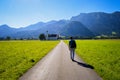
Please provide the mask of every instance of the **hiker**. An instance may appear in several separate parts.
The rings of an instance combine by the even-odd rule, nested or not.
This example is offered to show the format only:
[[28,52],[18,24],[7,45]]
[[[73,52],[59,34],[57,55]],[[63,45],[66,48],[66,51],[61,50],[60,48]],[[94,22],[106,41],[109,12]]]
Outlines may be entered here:
[[69,45],[70,55],[73,62],[74,60],[75,51],[76,47],[76,43],[74,39],[72,38],[74,37],[70,37]]

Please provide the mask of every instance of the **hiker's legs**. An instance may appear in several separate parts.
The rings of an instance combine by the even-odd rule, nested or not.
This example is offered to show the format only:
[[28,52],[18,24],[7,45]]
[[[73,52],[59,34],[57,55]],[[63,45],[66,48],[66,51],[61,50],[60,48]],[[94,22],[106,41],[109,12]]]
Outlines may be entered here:
[[72,47],[70,50],[70,56],[72,60]]
[[73,48],[71,48],[70,51],[70,55],[72,60],[74,60],[74,58],[75,52],[74,54],[75,49]]
[[74,60],[75,52],[74,54],[75,49],[73,47],[72,50],[72,60]]
[[74,60],[74,48],[71,48],[70,51],[71,59]]

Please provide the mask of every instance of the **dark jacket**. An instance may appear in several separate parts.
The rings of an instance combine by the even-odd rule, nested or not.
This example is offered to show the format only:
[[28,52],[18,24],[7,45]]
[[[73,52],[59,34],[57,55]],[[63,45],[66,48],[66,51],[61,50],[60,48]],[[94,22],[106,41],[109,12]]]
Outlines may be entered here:
[[76,44],[75,39],[74,41],[73,39],[69,41],[69,48],[76,48]]

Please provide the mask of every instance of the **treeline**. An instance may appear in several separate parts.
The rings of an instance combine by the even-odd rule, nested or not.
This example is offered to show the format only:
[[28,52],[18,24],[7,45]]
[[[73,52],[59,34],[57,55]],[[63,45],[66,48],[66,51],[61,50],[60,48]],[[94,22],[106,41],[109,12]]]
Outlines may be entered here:
[[[90,37],[80,36],[72,36],[74,39],[120,39],[120,36],[118,36],[114,33],[111,35],[102,35],[104,34]],[[46,38],[45,34],[41,34],[37,37],[39,38],[27,37],[29,38],[13,38],[9,36],[5,37],[0,37],[0,40],[40,40],[38,39],[42,40],[46,40]],[[71,36],[60,36],[58,39],[70,39]]]
[[[75,40],[76,39],[120,39],[120,35],[119,35],[115,32],[113,32],[109,35],[104,35],[106,34],[92,36],[90,37],[89,35],[88,37],[82,36],[73,36]],[[62,39],[69,39],[71,37],[69,36],[65,37],[67,36],[63,36]]]
[[[93,37],[85,37],[73,36],[74,39],[120,39],[120,37],[103,37],[99,36]],[[70,39],[70,37],[65,37],[63,38],[59,38],[62,39]]]
[[[89,37],[77,36],[73,36],[74,39],[120,39],[120,36],[109,36],[105,35],[101,35],[99,36],[95,36]],[[65,36],[60,38],[61,39],[68,39],[72,36],[66,36],[68,37]]]
[[45,34],[41,34],[37,37],[39,38],[27,37],[29,38],[13,38],[9,36],[5,37],[0,37],[0,40],[40,40],[38,39],[43,40],[45,40],[46,36],[45,38]]
[[[107,36],[103,36],[89,37],[83,37],[77,36],[73,36],[74,39],[120,39],[120,37],[112,37],[114,36],[108,37],[109,36],[105,37]],[[38,39],[42,40],[45,40],[45,38],[41,38],[39,35],[39,38],[12,38],[8,36],[5,38],[0,37],[1,42],[3,40],[40,40]],[[61,40],[64,39],[62,40],[66,39],[70,39],[70,36],[65,36],[63,37],[59,37],[59,40]]]
[[30,37],[26,38],[12,38],[9,36],[5,37],[4,39],[4,37],[0,37],[0,40],[38,40],[38,38],[34,38]]

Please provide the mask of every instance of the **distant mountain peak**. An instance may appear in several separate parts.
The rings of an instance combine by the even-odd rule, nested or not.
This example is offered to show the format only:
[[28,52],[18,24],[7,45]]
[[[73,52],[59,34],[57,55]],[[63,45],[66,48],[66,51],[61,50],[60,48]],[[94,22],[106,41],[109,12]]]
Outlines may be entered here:
[[117,12],[111,13],[113,14],[120,15],[120,11],[115,11]]
[[8,30],[6,29],[10,29],[12,28],[5,24],[1,25],[0,27],[2,30],[4,29]]
[[10,27],[6,24],[2,24],[4,25],[1,25],[1,27]]

